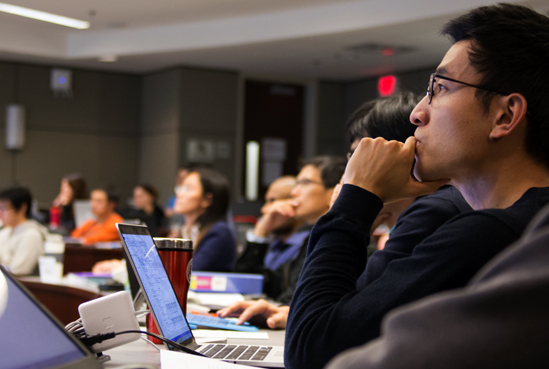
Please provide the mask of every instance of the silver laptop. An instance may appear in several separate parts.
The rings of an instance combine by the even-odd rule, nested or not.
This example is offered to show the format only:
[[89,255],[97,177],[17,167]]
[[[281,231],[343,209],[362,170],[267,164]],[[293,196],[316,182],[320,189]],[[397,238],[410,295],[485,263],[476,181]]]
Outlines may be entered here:
[[94,218],[91,208],[90,200],[73,200],[73,211],[75,220],[75,224],[76,228],[81,227],[83,223],[90,219]]
[[[206,344],[201,346],[197,344],[184,314],[178,301],[176,295],[157,250],[153,239],[147,227],[142,225],[116,224],[126,254],[139,282],[158,328],[163,336],[184,346],[212,358],[239,364],[260,366],[265,367],[283,368],[283,346],[242,345],[218,344]],[[176,350],[173,346],[166,345],[169,350]]]
[[2,332],[2,338],[0,346],[0,369],[29,368],[98,369],[102,367],[93,354],[73,336],[65,331],[61,325],[26,289],[0,265],[0,332]]

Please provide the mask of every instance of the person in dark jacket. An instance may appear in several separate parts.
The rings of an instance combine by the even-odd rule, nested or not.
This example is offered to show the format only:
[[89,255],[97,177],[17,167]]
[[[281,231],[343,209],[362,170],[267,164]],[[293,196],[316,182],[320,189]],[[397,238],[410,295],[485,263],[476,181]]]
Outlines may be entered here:
[[[340,352],[379,337],[382,317],[392,309],[435,293],[464,286],[492,258],[519,238],[531,219],[549,200],[549,137],[546,133],[549,129],[549,89],[545,82],[549,77],[549,70],[545,67],[549,40],[549,19],[528,8],[506,4],[478,8],[446,24],[443,31],[455,42],[429,80],[427,96],[413,110],[410,119],[417,127],[414,137],[404,143],[366,138],[361,141],[347,166],[342,189],[331,210],[317,222],[311,234],[307,256],[289,311],[285,343],[285,368],[320,368]],[[361,290],[357,290],[356,283],[366,264],[363,244],[369,237],[367,230],[385,203],[432,192],[445,183],[454,185],[474,210],[454,217],[413,249],[411,256],[389,262],[381,276]]]

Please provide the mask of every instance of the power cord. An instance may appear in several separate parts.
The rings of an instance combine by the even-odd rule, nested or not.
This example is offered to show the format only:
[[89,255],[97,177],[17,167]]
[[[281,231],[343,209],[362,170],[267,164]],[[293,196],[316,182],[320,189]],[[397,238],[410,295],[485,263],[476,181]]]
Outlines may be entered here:
[[73,332],[88,348],[96,344],[115,337],[115,336],[123,334],[135,333],[144,334],[154,337],[168,344],[173,346],[177,349],[189,354],[200,356],[206,356],[202,354],[164,337],[156,334],[144,331],[132,330],[127,330],[129,331],[115,332],[102,334],[98,334],[93,336],[89,336],[82,331]]

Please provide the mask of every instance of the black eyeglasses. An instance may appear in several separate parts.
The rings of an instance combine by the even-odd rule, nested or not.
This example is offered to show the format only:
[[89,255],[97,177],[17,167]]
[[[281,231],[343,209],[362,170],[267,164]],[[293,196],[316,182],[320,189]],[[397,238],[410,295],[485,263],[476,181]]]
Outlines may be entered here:
[[465,85],[471,87],[479,89],[498,94],[503,95],[509,95],[509,93],[504,92],[495,90],[478,85],[475,85],[460,81],[440,75],[434,73],[430,75],[430,79],[427,91],[427,95],[429,99],[429,104],[431,104],[434,95],[436,91],[435,88],[435,79],[437,78],[446,80]]

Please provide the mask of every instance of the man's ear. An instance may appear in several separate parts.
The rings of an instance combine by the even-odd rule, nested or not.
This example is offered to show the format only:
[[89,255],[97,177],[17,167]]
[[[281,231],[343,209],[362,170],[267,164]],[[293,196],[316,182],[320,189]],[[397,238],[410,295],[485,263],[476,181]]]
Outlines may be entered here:
[[495,110],[496,108],[496,118],[494,125],[490,134],[490,138],[495,139],[503,138],[515,130],[524,121],[527,111],[527,102],[524,96],[518,93],[514,93],[509,95],[499,97],[496,103]]

